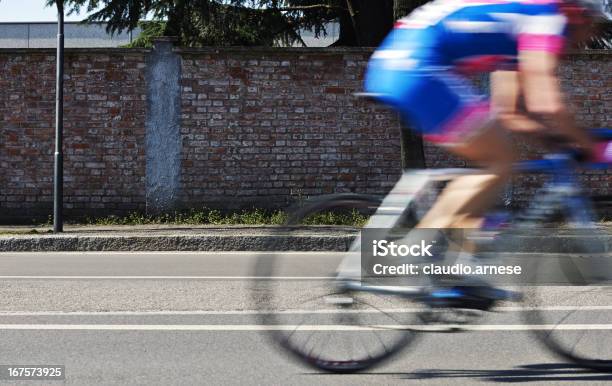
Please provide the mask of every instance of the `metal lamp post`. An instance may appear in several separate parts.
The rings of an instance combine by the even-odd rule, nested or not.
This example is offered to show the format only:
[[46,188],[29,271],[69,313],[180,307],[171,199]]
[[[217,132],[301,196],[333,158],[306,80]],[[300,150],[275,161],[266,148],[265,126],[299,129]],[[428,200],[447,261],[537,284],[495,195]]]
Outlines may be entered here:
[[64,0],[57,0],[56,3],[58,11],[57,59],[56,74],[56,120],[54,164],[54,208],[53,231],[58,233],[63,231],[63,136],[63,88],[64,44]]

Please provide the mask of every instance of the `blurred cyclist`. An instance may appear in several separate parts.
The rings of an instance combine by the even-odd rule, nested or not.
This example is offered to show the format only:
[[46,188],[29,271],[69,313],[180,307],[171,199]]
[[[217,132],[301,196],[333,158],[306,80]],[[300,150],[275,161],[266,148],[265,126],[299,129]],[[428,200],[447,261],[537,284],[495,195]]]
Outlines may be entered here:
[[[422,134],[424,139],[485,168],[485,174],[460,177],[451,182],[419,224],[420,228],[477,228],[481,226],[483,216],[509,178],[515,157],[515,149],[505,130],[535,132],[552,126],[586,152],[591,152],[592,144],[585,131],[578,129],[564,102],[556,72],[560,55],[565,47],[586,39],[596,18],[605,16],[598,1],[528,0],[436,0],[417,9],[409,16],[398,21],[394,29],[372,56],[365,78],[365,91],[398,110],[411,127]],[[478,94],[463,74],[491,71],[491,99]],[[523,100],[527,112],[521,114],[516,108],[520,96]]]

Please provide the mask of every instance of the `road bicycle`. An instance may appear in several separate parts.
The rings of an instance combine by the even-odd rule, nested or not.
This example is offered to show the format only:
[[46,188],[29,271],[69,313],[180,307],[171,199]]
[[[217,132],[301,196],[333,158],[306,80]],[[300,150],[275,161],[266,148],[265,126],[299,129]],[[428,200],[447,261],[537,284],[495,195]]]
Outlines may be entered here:
[[[307,365],[330,372],[356,372],[378,365],[415,342],[422,331],[456,331],[474,325],[491,306],[491,300],[475,296],[461,286],[443,287],[429,279],[408,285],[381,285],[340,273],[348,262],[359,262],[362,236],[357,236],[345,253],[341,266],[328,276],[291,281],[259,280],[254,289],[254,299],[259,310],[259,323],[269,326],[268,336],[288,355]],[[522,288],[525,305],[518,310],[527,318],[529,328],[546,347],[563,358],[584,367],[604,371],[612,371],[612,337],[608,322],[611,304],[597,304],[604,298],[612,299],[612,287],[605,286],[606,274],[596,282],[585,280],[585,271],[577,268],[576,261],[588,270],[593,260],[606,262],[612,258],[608,234],[597,222],[590,200],[582,193],[578,170],[596,170],[605,175],[609,162],[586,162],[573,150],[560,149],[539,159],[519,162],[516,166],[517,174],[542,174],[543,183],[526,208],[513,212],[506,208],[498,208],[486,216],[483,228],[476,238],[484,250],[497,254],[501,245],[520,245],[524,249],[532,243],[534,253],[543,240],[533,236],[539,232],[544,237],[558,236],[559,243],[548,242],[555,250],[546,251],[566,280],[564,288],[537,281],[549,273],[551,266],[533,265],[533,285]],[[478,169],[425,169],[405,172],[392,190],[384,197],[348,193],[322,196],[307,201],[292,212],[281,232],[303,231],[309,219],[328,213],[366,219],[362,229],[385,229],[389,234],[405,232],[417,223],[449,181],[461,175],[481,173]],[[258,258],[255,268],[257,276],[276,277],[286,272],[284,264],[292,264],[273,253]],[[600,141],[612,141],[612,129],[598,129],[591,132]],[[546,305],[551,296],[555,297],[554,305]]]

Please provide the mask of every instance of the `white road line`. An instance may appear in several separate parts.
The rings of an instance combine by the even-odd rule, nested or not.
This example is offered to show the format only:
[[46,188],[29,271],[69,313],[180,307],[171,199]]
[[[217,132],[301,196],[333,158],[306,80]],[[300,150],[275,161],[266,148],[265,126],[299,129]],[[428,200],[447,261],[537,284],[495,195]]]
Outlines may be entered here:
[[[270,310],[229,310],[225,311],[217,310],[203,310],[181,311],[166,310],[162,311],[0,311],[0,317],[21,316],[98,316],[102,317],[109,316],[163,316],[218,315],[261,315],[276,314],[280,315],[303,314],[339,314],[343,313],[356,314],[373,314],[382,312],[389,313],[407,313],[422,312],[424,308],[405,308],[401,309],[387,309],[373,310],[374,309],[354,310],[331,309],[325,310],[284,310],[280,311]],[[496,311],[507,312],[539,311],[608,311],[612,310],[612,306],[544,306],[542,307],[499,307],[495,308]]]
[[543,325],[463,325],[450,324],[446,325],[378,325],[368,326],[346,325],[187,325],[183,324],[167,325],[116,324],[0,324],[0,330],[83,330],[106,331],[295,331],[344,331],[352,332],[367,331],[394,330],[402,329],[407,330],[430,331],[445,331],[449,329],[457,329],[473,331],[519,331],[542,330],[612,330],[612,324],[575,324],[558,326],[549,324]]
[[6,275],[4,276],[0,276],[0,280],[23,279],[68,280],[66,279],[86,280],[133,280],[137,279],[150,280],[228,280],[331,280],[336,278],[334,277],[316,276],[276,276],[272,277],[244,276],[166,276],[99,276],[65,275],[61,276],[35,275]]

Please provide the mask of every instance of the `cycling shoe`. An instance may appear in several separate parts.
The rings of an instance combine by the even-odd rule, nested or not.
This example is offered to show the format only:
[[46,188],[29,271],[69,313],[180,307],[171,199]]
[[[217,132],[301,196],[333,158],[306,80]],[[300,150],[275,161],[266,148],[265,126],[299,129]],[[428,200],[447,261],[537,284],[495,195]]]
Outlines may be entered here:
[[488,286],[452,286],[454,287],[439,288],[432,290],[425,299],[425,303],[430,306],[436,308],[460,308],[481,310],[486,311],[492,308],[495,302],[504,300],[513,301],[520,300],[521,296],[520,293],[516,292]]

